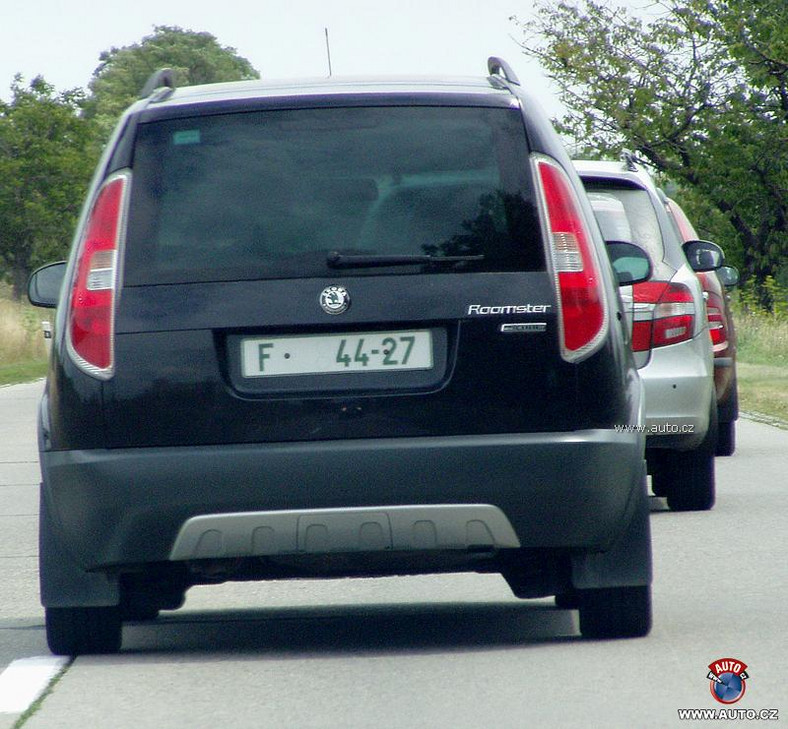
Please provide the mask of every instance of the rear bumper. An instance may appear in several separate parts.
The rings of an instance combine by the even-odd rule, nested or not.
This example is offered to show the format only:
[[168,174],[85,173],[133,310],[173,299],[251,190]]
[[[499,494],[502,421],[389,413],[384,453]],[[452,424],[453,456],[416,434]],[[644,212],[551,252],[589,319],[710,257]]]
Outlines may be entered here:
[[647,439],[647,447],[689,449],[697,447],[703,440],[707,432],[712,398],[714,394],[714,367],[708,334],[705,330],[701,335],[689,341],[652,350],[650,361],[640,372],[644,384]]
[[[502,548],[513,547],[600,550],[615,542],[630,519],[643,474],[643,434],[601,429],[563,433],[344,441],[258,445],[42,452],[43,495],[57,539],[81,570],[97,570],[162,561],[238,556],[327,551]],[[367,541],[348,534],[365,532]]]

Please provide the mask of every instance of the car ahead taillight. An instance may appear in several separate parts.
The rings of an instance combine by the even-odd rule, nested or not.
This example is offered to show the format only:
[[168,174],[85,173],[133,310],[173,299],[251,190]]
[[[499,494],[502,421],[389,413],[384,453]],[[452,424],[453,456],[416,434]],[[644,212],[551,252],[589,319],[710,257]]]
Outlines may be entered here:
[[548,158],[538,157],[536,163],[548,229],[549,247],[558,296],[561,351],[564,360],[575,361],[584,358],[594,351],[605,336],[608,323],[607,312],[598,259],[575,191],[568,177],[562,168]]
[[652,348],[678,343],[692,338],[695,319],[695,305],[691,290],[684,284],[659,281],[650,281],[633,285],[634,317],[632,339],[632,347],[634,351],[647,351]]
[[120,174],[112,177],[99,190],[84,227],[84,232],[79,244],[69,304],[68,327],[70,351],[75,361],[85,372],[101,378],[111,377],[113,370],[113,342],[115,293],[117,273],[117,254],[122,225],[125,197],[128,184],[128,174]]
[[718,295],[708,291],[708,296],[706,304],[708,322],[710,335],[714,349],[717,350],[724,349],[728,339],[727,334],[724,313],[724,304]]

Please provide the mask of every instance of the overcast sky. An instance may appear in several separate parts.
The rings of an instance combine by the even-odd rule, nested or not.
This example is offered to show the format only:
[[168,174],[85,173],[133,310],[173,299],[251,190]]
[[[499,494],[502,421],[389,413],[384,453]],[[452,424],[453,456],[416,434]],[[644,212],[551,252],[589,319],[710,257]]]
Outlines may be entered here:
[[87,86],[102,50],[133,44],[152,32],[154,25],[176,25],[189,30],[211,32],[223,46],[231,46],[266,78],[286,78],[328,75],[325,28],[329,31],[333,75],[380,74],[485,75],[487,56],[497,55],[507,59],[523,82],[540,97],[549,113],[558,113],[554,96],[538,65],[523,55],[515,39],[521,32],[509,19],[512,14],[526,20],[532,13],[532,0],[309,0],[127,0],[0,0],[0,97],[7,100],[14,73],[21,73],[27,81],[40,74],[59,90]]

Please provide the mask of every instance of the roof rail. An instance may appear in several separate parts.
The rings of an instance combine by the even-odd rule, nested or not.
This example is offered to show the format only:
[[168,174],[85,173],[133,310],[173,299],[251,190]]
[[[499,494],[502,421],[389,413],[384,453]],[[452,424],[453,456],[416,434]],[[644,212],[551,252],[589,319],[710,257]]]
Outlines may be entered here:
[[625,151],[622,155],[622,160],[625,164],[628,170],[633,172],[638,170],[639,163],[638,159],[634,153],[630,151]]
[[164,68],[156,71],[150,76],[140,92],[140,99],[148,98],[155,91],[162,88],[167,90],[166,96],[176,89],[175,78],[175,73],[173,69],[169,68]]
[[487,63],[488,71],[491,76],[501,76],[508,82],[517,85],[521,85],[519,79],[509,64],[504,60],[498,57],[489,57]]

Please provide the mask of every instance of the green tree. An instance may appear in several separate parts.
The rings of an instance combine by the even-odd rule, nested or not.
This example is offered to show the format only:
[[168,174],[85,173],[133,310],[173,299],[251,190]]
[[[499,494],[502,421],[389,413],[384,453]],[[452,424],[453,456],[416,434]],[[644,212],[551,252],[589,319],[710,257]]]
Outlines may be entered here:
[[21,77],[17,75],[12,85],[12,101],[0,104],[0,275],[12,283],[14,297],[19,298],[25,292],[27,278],[32,269],[41,264],[65,256],[95,160],[93,153],[91,124],[78,114],[84,93],[78,90],[58,93],[41,77],[35,78],[28,86],[24,86]]
[[85,106],[86,116],[97,121],[101,142],[106,139],[121,113],[138,98],[141,90],[152,73],[162,68],[171,68],[175,71],[176,83],[181,86],[259,78],[259,74],[247,59],[239,56],[234,48],[222,46],[214,36],[206,32],[197,32],[169,26],[156,26],[152,35],[146,36],[138,43],[120,48],[113,48],[100,54],[100,64],[94,72],[89,87],[91,94]]
[[785,143],[788,115],[788,4],[783,0],[670,0],[650,6],[661,11],[641,17],[607,2],[593,0],[553,3],[539,0],[536,23],[518,23],[524,32],[522,46],[526,54],[537,59],[558,88],[566,113],[559,125],[582,155],[617,156],[627,149],[684,189],[692,189],[692,212],[715,210],[718,216],[708,224],[696,217],[699,228],[719,230],[725,246],[748,278],[761,285],[788,255],[788,147]]

